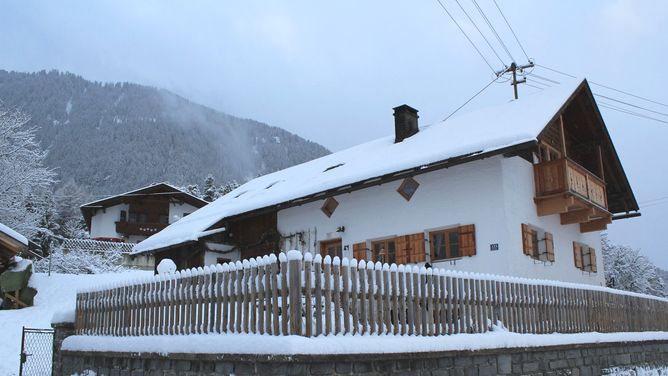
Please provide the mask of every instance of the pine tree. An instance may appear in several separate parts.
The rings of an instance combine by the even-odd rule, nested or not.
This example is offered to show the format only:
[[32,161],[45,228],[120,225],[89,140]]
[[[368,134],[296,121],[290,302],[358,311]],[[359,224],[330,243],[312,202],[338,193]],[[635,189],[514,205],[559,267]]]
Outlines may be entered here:
[[204,186],[204,192],[202,197],[206,202],[211,202],[218,198],[218,191],[215,184],[215,180],[212,174],[208,174],[205,179]]
[[221,185],[219,192],[219,196],[222,196],[227,194],[235,189],[239,187],[239,183],[235,180],[233,180],[225,183],[226,184]]

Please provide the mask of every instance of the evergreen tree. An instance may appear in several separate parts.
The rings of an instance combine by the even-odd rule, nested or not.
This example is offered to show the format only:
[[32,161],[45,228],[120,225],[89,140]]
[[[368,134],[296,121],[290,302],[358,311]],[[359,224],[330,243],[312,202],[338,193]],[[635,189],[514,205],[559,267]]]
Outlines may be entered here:
[[204,186],[204,190],[202,198],[207,202],[211,202],[218,198],[218,190],[215,184],[215,180],[212,174],[208,174],[205,179]]

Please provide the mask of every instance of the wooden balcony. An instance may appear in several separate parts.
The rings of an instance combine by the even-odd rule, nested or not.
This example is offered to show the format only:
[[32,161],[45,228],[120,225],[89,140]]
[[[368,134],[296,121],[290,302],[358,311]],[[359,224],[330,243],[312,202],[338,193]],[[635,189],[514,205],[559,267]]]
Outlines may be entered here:
[[167,224],[155,223],[143,223],[121,222],[115,222],[116,228],[116,232],[122,234],[126,236],[134,235],[145,236],[150,236],[158,232],[167,227]]
[[562,225],[579,223],[581,232],[598,231],[605,229],[611,221],[612,214],[608,211],[606,186],[604,181],[577,163],[567,158],[562,158],[534,165],[534,172],[536,191],[536,196],[534,200],[537,206],[538,215],[542,216],[556,214],[560,214]]

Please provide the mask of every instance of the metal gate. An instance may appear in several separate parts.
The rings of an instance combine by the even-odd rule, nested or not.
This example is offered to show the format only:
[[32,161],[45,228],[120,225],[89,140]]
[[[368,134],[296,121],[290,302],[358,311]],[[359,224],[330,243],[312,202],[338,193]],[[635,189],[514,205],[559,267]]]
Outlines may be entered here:
[[41,329],[27,328],[23,327],[22,337],[19,376],[50,376],[52,372],[53,338],[54,334],[54,330],[50,329]]

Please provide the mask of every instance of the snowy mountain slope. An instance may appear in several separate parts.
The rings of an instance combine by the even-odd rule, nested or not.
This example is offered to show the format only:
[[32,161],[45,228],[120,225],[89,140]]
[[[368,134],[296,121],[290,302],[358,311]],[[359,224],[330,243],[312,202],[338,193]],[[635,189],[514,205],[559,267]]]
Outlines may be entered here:
[[18,310],[0,310],[0,375],[7,376],[18,375],[22,326],[33,328],[49,328],[54,313],[64,310],[70,310],[74,307],[77,290],[86,287],[112,283],[116,281],[141,278],[152,274],[151,272],[134,271],[122,273],[89,275],[55,274],[48,276],[42,273],[34,273],[29,284],[38,290],[34,306]]
[[210,172],[219,183],[234,179],[240,182],[328,154],[328,149],[284,130],[248,119],[237,118],[191,102],[168,91],[129,83],[106,84],[88,81],[73,74],[56,72],[19,73],[0,70],[0,100],[7,106],[16,106],[32,117],[31,124],[39,127],[38,137],[44,148],[50,149],[46,164],[57,169],[60,181],[65,182],[72,178],[95,194],[111,194],[125,191],[160,181],[167,181],[179,185],[199,182]]

